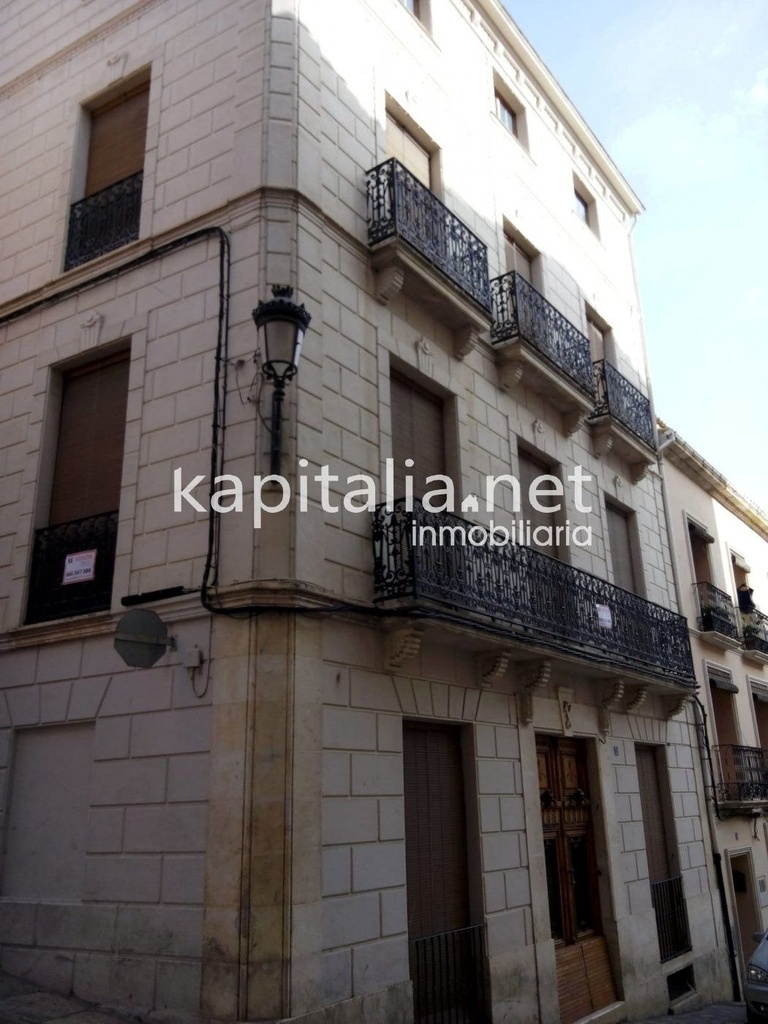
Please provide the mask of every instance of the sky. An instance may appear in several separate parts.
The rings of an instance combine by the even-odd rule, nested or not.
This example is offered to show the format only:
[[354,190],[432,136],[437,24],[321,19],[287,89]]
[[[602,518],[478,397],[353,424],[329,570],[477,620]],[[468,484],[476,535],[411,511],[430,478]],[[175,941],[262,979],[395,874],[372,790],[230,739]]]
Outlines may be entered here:
[[633,243],[656,412],[745,496],[768,511],[768,93],[768,0],[503,0],[507,9],[646,207],[633,230]]

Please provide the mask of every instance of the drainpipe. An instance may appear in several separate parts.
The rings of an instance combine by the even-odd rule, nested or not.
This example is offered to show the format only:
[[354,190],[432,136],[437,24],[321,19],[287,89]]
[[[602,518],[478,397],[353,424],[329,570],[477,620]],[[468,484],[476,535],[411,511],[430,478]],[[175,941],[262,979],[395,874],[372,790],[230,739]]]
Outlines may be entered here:
[[698,695],[694,694],[694,699],[700,720],[699,731],[703,748],[701,752],[702,768],[706,759],[712,794],[711,802],[705,798],[712,846],[712,854],[729,958],[729,963],[732,985],[733,1001],[738,1002],[741,998],[737,951],[734,942],[733,931],[729,914],[722,865],[722,856],[718,848],[715,818],[720,819],[708,732],[706,711]]

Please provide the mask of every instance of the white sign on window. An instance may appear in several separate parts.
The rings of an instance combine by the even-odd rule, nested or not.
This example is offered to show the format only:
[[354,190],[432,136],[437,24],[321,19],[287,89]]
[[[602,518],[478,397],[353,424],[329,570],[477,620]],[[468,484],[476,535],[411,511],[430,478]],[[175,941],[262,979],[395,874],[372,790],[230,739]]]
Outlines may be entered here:
[[604,628],[611,629],[613,625],[611,608],[609,606],[598,604],[596,607],[599,626]]
[[96,549],[67,554],[65,559],[62,585],[95,580]]

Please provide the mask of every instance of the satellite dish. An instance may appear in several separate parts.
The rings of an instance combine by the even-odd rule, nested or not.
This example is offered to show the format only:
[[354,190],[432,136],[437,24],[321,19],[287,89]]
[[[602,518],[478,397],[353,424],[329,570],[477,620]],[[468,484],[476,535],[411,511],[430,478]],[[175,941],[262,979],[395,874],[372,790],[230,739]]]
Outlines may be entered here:
[[115,649],[126,664],[132,667],[148,668],[154,666],[169,647],[174,648],[174,639],[168,637],[168,628],[154,611],[143,609],[133,609],[121,617],[117,624],[114,642]]

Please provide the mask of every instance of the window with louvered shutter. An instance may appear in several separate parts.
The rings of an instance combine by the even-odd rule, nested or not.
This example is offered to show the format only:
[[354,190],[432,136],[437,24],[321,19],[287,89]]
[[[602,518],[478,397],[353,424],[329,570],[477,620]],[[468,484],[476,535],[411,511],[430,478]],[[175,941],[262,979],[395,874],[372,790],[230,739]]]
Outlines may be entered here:
[[122,353],[107,360],[71,371],[64,376],[62,400],[49,523],[54,525],[118,509],[122,470],[128,383],[129,361],[128,353]]
[[613,578],[616,585],[637,594],[637,584],[632,554],[631,541],[631,528],[629,515],[623,511],[611,505],[606,505],[607,520]]
[[666,824],[662,802],[660,785],[661,781],[656,750],[652,747],[637,745],[636,750],[636,760],[648,863],[649,879],[651,883],[667,880],[671,874],[671,869]]
[[[419,387],[412,381],[393,372],[391,379],[391,407],[393,456],[394,460],[395,496],[402,497],[405,492],[405,474],[412,474],[414,496],[419,497],[433,487],[425,482],[429,475],[446,474],[446,461],[443,399]],[[406,468],[403,461],[409,458],[414,459],[414,467]]]
[[389,114],[387,114],[387,126],[386,143],[388,156],[396,159],[408,169],[420,181],[427,187],[431,188],[430,154],[416,139],[409,131]]
[[85,196],[89,196],[142,171],[144,164],[149,94],[149,84],[145,83],[126,96],[122,96],[91,112],[91,126]]
[[[526,527],[530,526],[531,546],[546,554],[557,557],[558,553],[554,540],[558,521],[557,513],[542,511],[533,507],[529,497],[532,485],[537,478],[543,475],[554,475],[552,467],[526,452],[518,451],[518,476],[521,493],[521,509],[519,517],[525,521]],[[556,506],[562,502],[561,498],[554,497],[550,498],[538,497],[538,503],[546,507]],[[547,527],[547,535],[541,530],[538,538],[551,537],[552,543],[542,543],[533,538],[534,531],[539,527]]]
[[605,331],[591,317],[587,316],[587,333],[590,344],[591,356],[593,361],[598,361],[605,358]]
[[409,938],[413,939],[467,926],[470,922],[469,907],[466,814],[460,728],[448,725],[403,722],[404,804]]

